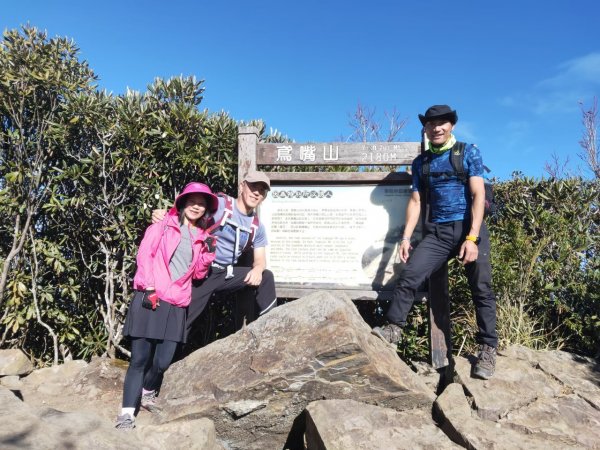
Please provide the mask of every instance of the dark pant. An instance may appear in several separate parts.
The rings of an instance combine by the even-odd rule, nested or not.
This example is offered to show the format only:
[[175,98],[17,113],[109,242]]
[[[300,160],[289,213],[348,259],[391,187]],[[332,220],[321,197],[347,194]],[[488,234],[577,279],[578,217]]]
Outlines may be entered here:
[[272,272],[268,270],[264,270],[262,276],[262,280],[259,286],[255,288],[247,285],[244,281],[244,279],[252,267],[246,267],[238,266],[233,268],[233,277],[226,280],[226,270],[212,267],[209,276],[198,285],[192,288],[191,304],[188,307],[188,312],[186,330],[186,337],[190,332],[194,322],[200,315],[206,306],[213,293],[218,293],[233,292],[244,288],[255,289],[255,297],[259,310],[259,314],[262,315],[275,306],[277,302],[274,277]]
[[[124,380],[123,399],[122,407],[136,407],[139,401],[143,387],[147,390],[155,390],[160,388],[163,373],[168,369],[175,353],[178,343],[173,341],[163,340],[156,340],[144,338],[132,338],[131,349],[131,360]],[[154,355],[151,366],[149,363],[154,349]]]
[[[413,251],[405,267],[395,288],[392,301],[387,314],[388,321],[402,326],[406,324],[407,317],[414,300],[416,290],[432,273],[441,267],[443,263],[456,256],[470,228],[470,224],[458,221],[439,224],[428,224],[425,237]],[[478,247],[479,251],[477,260],[464,266],[475,306],[478,331],[476,338],[477,342],[497,347],[496,320],[496,302],[491,283],[490,246],[489,234],[486,225],[482,224],[480,232],[481,241]]]

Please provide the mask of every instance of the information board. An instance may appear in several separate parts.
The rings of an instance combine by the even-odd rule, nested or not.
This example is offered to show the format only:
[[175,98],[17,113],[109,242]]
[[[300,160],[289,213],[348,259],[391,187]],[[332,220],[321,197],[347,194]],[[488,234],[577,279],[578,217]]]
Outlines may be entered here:
[[270,244],[267,248],[268,267],[276,274],[278,284],[301,287],[382,290],[391,290],[394,286],[399,268],[396,253],[397,243],[402,235],[406,205],[411,192],[407,184],[397,185],[354,185],[334,186],[328,185],[274,186],[260,208],[260,217],[267,229]]

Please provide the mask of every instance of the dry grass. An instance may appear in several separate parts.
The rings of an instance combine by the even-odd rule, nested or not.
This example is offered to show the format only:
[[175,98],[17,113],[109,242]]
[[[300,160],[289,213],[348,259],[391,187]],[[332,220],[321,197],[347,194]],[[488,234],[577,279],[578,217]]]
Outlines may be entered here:
[[[564,338],[558,329],[548,329],[538,320],[532,317],[516,304],[504,301],[497,301],[497,331],[499,339],[499,348],[503,349],[516,344],[537,350],[560,349],[564,346]],[[452,314],[452,320],[454,348],[454,353],[458,356],[468,354],[475,354],[477,350],[477,344],[475,338],[477,327],[474,308],[472,304],[457,304]]]

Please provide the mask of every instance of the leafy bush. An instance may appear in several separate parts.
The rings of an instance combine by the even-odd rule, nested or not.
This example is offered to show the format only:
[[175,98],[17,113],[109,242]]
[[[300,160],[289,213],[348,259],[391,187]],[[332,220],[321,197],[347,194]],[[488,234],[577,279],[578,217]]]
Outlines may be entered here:
[[[176,77],[168,80],[156,79],[144,93],[132,92],[117,96],[98,91],[93,83],[97,79],[85,62],[79,60],[77,47],[71,40],[60,38],[51,39],[31,26],[7,32],[0,47],[0,211],[5,219],[0,225],[0,304],[4,329],[0,344],[23,348],[41,363],[72,356],[88,358],[95,354],[129,353],[121,344],[124,317],[130,296],[137,246],[149,221],[151,209],[168,207],[180,189],[189,181],[202,180],[216,191],[236,192],[237,185],[237,122],[224,112],[214,113],[200,109],[204,84],[193,77]],[[263,140],[282,140],[281,134],[265,135],[265,124],[258,119],[249,123],[259,128]]]
[[[600,255],[598,251],[600,214],[598,200],[600,196],[600,184],[598,180],[591,181],[578,178],[539,180],[515,175],[512,180],[496,184],[495,191],[499,206],[498,214],[488,221],[492,243],[492,260],[494,289],[497,297],[499,338],[501,346],[517,343],[536,348],[561,348],[581,354],[598,355],[600,340]],[[474,313],[466,280],[458,270],[458,264],[450,264],[451,299],[457,307],[453,308],[454,333],[461,337],[466,335],[469,348],[473,349]]]

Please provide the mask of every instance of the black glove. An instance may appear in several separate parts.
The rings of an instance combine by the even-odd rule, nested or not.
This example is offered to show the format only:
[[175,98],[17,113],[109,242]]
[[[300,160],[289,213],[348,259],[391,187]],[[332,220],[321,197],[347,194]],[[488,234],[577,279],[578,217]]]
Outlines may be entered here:
[[142,302],[142,307],[152,310],[156,310],[157,307],[160,306],[160,302],[158,296],[155,291],[156,290],[151,289],[153,290],[146,290],[143,297]]
[[209,253],[214,253],[216,250],[216,246],[217,238],[213,236],[208,236],[205,240],[206,245]]

